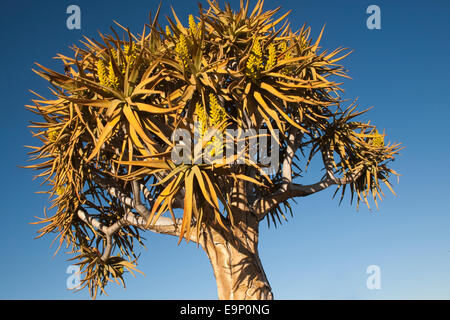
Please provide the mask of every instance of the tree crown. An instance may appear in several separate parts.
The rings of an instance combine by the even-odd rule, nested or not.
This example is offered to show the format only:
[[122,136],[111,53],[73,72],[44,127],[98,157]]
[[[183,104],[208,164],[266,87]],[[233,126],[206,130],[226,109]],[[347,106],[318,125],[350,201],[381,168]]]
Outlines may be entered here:
[[[318,47],[323,31],[314,42],[310,37],[310,28],[305,26],[293,33],[286,18],[288,13],[274,19],[278,10],[263,11],[263,1],[259,1],[250,12],[248,2],[241,1],[240,9],[234,12],[228,4],[222,9],[217,2],[208,0],[209,8],[200,8],[198,17],[190,15],[188,26],[184,26],[174,12],[164,29],[158,22],[159,10],[140,35],[134,35],[125,27],[118,25],[124,36],[100,34],[101,42],[84,37],[82,48],[73,45],[74,57],[57,55],[64,65],[64,72],[60,73],[39,65],[37,73],[51,83],[54,100],[38,96],[28,108],[42,117],[43,122],[33,122],[34,135],[41,143],[30,152],[32,160],[39,162],[29,167],[39,170],[49,193],[55,213],[38,222],[45,224],[39,235],[57,232],[60,244],[71,248],[85,276],[81,287],[89,286],[93,297],[111,280],[123,283],[123,268],[135,272],[135,242],[142,243],[140,228],[172,234],[187,240],[198,238],[203,225],[216,224],[226,230],[233,222],[232,194],[237,190],[246,194],[246,204],[255,215],[276,222],[283,214],[282,206],[288,207],[292,197],[302,197],[336,184],[342,198],[348,190],[358,203],[372,198],[376,205],[382,195],[381,182],[391,188],[387,178],[396,172],[387,166],[401,148],[399,144],[386,143],[385,134],[380,134],[374,125],[355,120],[363,111],[357,111],[355,103],[345,107],[337,77],[347,77],[339,61],[350,53],[342,47],[329,52]],[[232,142],[248,141],[252,138],[244,132],[253,129],[260,138],[270,137],[266,149],[277,150],[278,164],[268,172],[267,165],[248,155],[249,144],[245,145],[245,152],[225,161],[225,144],[213,134],[207,134],[211,127]],[[183,130],[195,141],[193,149],[200,143],[200,155],[210,160],[198,163],[194,155],[181,164],[172,159],[177,146],[172,138],[178,130]],[[325,173],[322,180],[312,185],[296,184],[293,180],[301,177],[300,160],[310,161],[316,154],[322,158]],[[175,208],[183,209],[182,219],[176,219]],[[232,129],[238,133],[230,138],[226,129]],[[205,139],[194,139],[197,133]],[[260,148],[261,139],[254,145]]]

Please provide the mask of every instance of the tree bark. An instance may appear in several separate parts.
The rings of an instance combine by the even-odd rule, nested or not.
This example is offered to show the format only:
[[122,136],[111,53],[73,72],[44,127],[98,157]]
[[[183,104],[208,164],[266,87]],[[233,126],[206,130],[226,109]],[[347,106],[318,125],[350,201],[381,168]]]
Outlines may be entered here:
[[258,250],[258,227],[259,223],[257,217],[252,212],[246,211],[234,211],[234,223],[229,226],[229,230],[224,230],[219,226],[208,226],[203,231],[201,244],[205,251],[212,265],[217,284],[218,298],[222,300],[269,300],[273,299],[272,291],[260,261]]

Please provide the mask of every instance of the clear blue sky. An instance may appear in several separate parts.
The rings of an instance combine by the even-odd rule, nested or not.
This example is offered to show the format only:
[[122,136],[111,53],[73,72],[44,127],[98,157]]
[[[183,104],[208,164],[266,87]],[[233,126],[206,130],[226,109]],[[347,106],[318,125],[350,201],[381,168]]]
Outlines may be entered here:
[[[350,47],[355,51],[343,62],[353,79],[345,81],[346,98],[358,97],[361,107],[376,106],[364,119],[371,118],[376,125],[385,129],[391,141],[401,141],[407,147],[392,166],[402,174],[399,185],[394,182],[397,198],[388,193],[379,210],[370,211],[363,207],[358,211],[345,200],[340,207],[337,200],[331,200],[332,190],[301,200],[294,207],[294,217],[280,227],[268,229],[264,224],[261,231],[260,256],[277,299],[450,299],[450,197],[448,161],[450,154],[448,123],[450,114],[449,19],[450,5],[449,1],[268,1],[265,8],[282,6],[284,11],[292,9],[290,20],[294,30],[305,22],[312,26],[313,37],[326,24],[322,47],[330,49],[340,46]],[[79,41],[83,35],[98,38],[97,30],[107,33],[114,19],[138,32],[148,20],[148,12],[157,8],[157,1],[1,1],[0,29],[2,45],[0,86],[1,94],[1,133],[4,143],[0,164],[3,169],[0,187],[2,221],[0,225],[0,299],[89,299],[87,291],[73,293],[66,289],[68,255],[62,251],[53,257],[54,247],[50,248],[52,236],[34,241],[37,227],[28,223],[42,216],[47,197],[33,193],[39,190],[39,184],[32,180],[32,172],[16,167],[25,164],[27,150],[22,146],[34,143],[26,126],[32,115],[23,108],[33,98],[28,88],[49,96],[46,82],[30,71],[35,61],[50,67],[57,67],[53,58],[57,53],[69,53],[68,46]],[[205,254],[194,245],[178,245],[175,238],[147,233],[147,249],[143,250],[139,266],[147,275],[134,278],[129,275],[126,290],[116,285],[109,286],[109,299],[216,299],[217,295],[213,274]],[[197,12],[196,1],[164,1],[162,13],[170,16],[170,5],[174,6],[178,15],[186,20],[189,12]],[[79,5],[82,13],[81,30],[67,30],[66,25],[66,7],[72,4]],[[365,9],[373,3],[381,7],[381,30],[367,30]],[[374,264],[381,268],[381,290],[367,290],[366,285],[366,267]],[[236,8],[240,1],[230,1]]]

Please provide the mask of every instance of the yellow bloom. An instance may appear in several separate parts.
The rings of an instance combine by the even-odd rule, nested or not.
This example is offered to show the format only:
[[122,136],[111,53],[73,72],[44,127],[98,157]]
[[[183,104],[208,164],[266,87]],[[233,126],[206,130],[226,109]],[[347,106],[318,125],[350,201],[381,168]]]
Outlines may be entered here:
[[97,69],[99,80],[101,85],[108,86],[109,86],[108,73],[107,69],[103,60],[98,60],[97,63]]
[[258,70],[261,69],[262,65],[262,51],[261,46],[259,40],[256,40],[256,41],[253,47],[252,52],[255,57],[255,65]]
[[[282,42],[279,47],[279,49],[280,53],[284,53],[288,48],[288,43],[286,42]],[[283,59],[285,59],[286,60],[291,58],[291,51],[290,51],[286,53]]]
[[[227,117],[226,112],[218,102],[217,98],[214,94],[210,93],[209,97],[210,103],[210,110],[211,126],[213,126],[223,134],[223,132],[226,126],[226,123],[221,124]],[[213,136],[211,142],[214,148],[210,151],[211,156],[217,155],[221,155],[223,152],[223,141]]]
[[198,22],[197,27],[197,37],[200,38],[201,38],[202,34],[201,22]]
[[220,141],[222,140],[216,138],[216,136],[213,136],[210,143],[213,147],[210,152],[210,154],[213,158],[215,155],[219,155],[219,156],[223,154],[223,141]]
[[129,66],[130,70],[133,65],[134,62],[138,55],[136,44],[135,42],[132,42],[132,45],[126,44],[123,45],[123,51],[126,63],[121,64],[120,69],[122,74],[125,74],[127,66],[128,64]]
[[384,145],[384,135],[381,135],[376,128],[374,134],[375,136],[376,137],[371,140],[371,144],[376,147],[383,147]]
[[110,61],[108,67],[108,72],[109,76],[108,81],[111,88],[117,88],[119,84],[119,80],[117,76],[115,74],[113,66],[112,61]]
[[261,46],[258,39],[257,39],[253,45],[250,55],[247,61],[246,68],[246,75],[252,78],[256,78],[258,74],[258,73],[262,68],[263,64],[262,51]]
[[277,63],[276,58],[277,53],[275,45],[273,43],[271,44],[270,44],[268,49],[269,53],[269,55],[266,66],[266,70],[268,70],[272,68]]
[[111,58],[117,62],[117,51],[113,48],[111,48],[111,54],[112,54]]
[[165,30],[167,36],[172,36],[172,34],[169,26],[167,24]]
[[[291,51],[287,52],[285,51],[288,50],[288,43],[285,41],[283,41],[279,46],[279,52],[281,53],[285,53],[283,57],[282,58],[283,60],[287,60],[291,58]],[[289,69],[288,67],[284,67],[280,72],[280,73],[285,74],[287,73]]]
[[246,72],[247,76],[252,77],[255,75],[255,56],[251,54],[248,59],[246,65]]
[[121,265],[118,269],[118,272],[121,276],[124,272],[124,269]]
[[209,97],[210,103],[210,111],[211,125],[214,126],[218,126],[226,117],[225,111],[220,105],[217,100],[217,98],[214,94],[210,93]]
[[200,102],[197,102],[196,105],[195,114],[196,112],[198,122],[200,123],[200,127],[201,133],[200,131],[200,136],[203,137],[206,132],[208,125],[208,120],[206,112],[203,106]]
[[186,39],[184,35],[182,34],[181,34],[178,42],[175,49],[178,55],[178,60],[183,66],[183,67],[187,68],[188,64],[189,54],[189,52]]
[[50,141],[55,142],[59,134],[59,131],[58,130],[54,128],[51,128],[47,130],[47,136]]
[[136,45],[133,41],[131,46],[127,44],[124,45],[124,51],[126,62],[130,64],[137,58],[137,50]]
[[64,186],[61,186],[57,187],[57,188],[56,192],[58,196],[62,196],[65,192],[66,191],[66,187]]
[[[203,105],[199,102],[197,102],[195,112],[197,116],[197,119],[200,123],[200,135],[202,139],[210,127],[213,127],[221,133],[223,133],[226,127],[226,122],[223,120],[227,119],[227,115],[223,107],[219,103],[217,98],[212,92],[209,96],[209,116],[207,113]],[[223,141],[213,136],[206,146],[212,146],[210,153],[211,156],[217,155],[221,155],[223,152]]]
[[195,21],[195,19],[193,15],[189,15],[189,27],[193,35],[197,35],[197,30],[198,32],[197,27]]

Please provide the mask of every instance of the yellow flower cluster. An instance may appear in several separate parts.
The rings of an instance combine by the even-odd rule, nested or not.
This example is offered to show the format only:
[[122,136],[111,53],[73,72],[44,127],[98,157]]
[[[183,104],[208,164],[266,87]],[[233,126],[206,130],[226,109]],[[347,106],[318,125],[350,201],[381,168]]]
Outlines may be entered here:
[[108,76],[109,87],[113,88],[117,88],[119,85],[119,80],[117,76],[115,74],[113,64],[111,59],[108,66],[108,70],[109,78]]
[[266,54],[267,54],[267,59],[264,64],[263,55],[263,51],[260,43],[257,39],[254,44],[246,65],[246,75],[253,79],[257,78],[259,73],[263,68],[267,71],[274,67],[277,63],[277,55],[279,51],[283,52],[287,48],[287,44],[284,42],[281,44],[279,49],[277,51],[277,47],[273,42],[268,46]]
[[222,108],[218,102],[217,98],[212,92],[209,96],[210,104],[210,119],[211,117],[210,124],[213,126],[219,126],[221,122],[225,120],[227,116],[225,111],[224,108]]
[[201,23],[200,21],[197,25],[195,22],[195,19],[193,15],[189,15],[189,28],[191,31],[194,37],[199,38],[201,37]]
[[203,105],[199,102],[197,102],[195,112],[197,116],[197,120],[200,124],[200,135],[202,139],[203,137],[206,132],[208,128],[208,119],[207,114]]
[[382,135],[377,131],[379,130],[375,130],[375,134],[374,132],[375,138],[372,139],[370,143],[374,146],[377,147],[383,147],[384,145],[384,135]]
[[47,136],[50,141],[55,142],[59,134],[59,131],[58,130],[54,128],[51,128],[47,130]]
[[195,19],[193,15],[189,15],[189,27],[193,34],[195,35],[197,32],[197,26],[195,22]]
[[100,84],[107,87],[113,88],[117,88],[119,84],[119,80],[114,71],[113,65],[111,60],[109,61],[108,66],[106,66],[104,61],[100,59],[100,60],[97,61],[97,71],[99,79]]
[[277,62],[276,55],[277,57],[277,51],[275,45],[272,43],[271,43],[268,48],[269,54],[266,66],[266,70],[268,70],[274,67]]
[[119,63],[117,56],[117,52],[113,47],[111,50],[111,56],[108,63],[100,58],[97,62],[97,70],[100,84],[112,88],[117,89],[119,86],[119,79],[114,70],[113,61],[115,61],[120,70],[123,75],[126,71],[127,64],[131,66],[134,62],[138,55],[136,43],[132,42],[132,45],[126,44],[123,47],[123,51],[125,59],[125,63]]
[[56,192],[58,196],[62,196],[65,192],[66,191],[66,187],[64,186],[61,186],[57,187],[57,188]]
[[167,25],[165,29],[166,35],[168,36],[172,36],[172,34],[169,26]]
[[[279,46],[279,52],[282,53],[286,52],[284,55],[283,60],[287,60],[291,58],[291,51],[287,52],[285,51],[288,50],[288,43],[285,41],[283,41]],[[285,74],[288,73],[289,68],[288,67],[284,67],[280,72],[281,74]]]
[[[288,48],[288,44],[287,42],[283,42],[279,45],[279,49],[280,53],[281,53],[285,52]],[[291,51],[290,51],[286,53],[284,57],[284,60],[290,59],[291,57]]]
[[[195,111],[197,116],[197,119],[200,124],[200,128],[201,130],[200,135],[202,139],[206,133],[208,129],[213,127],[223,133],[226,127],[226,123],[227,115],[223,107],[219,104],[216,96],[212,92],[209,96],[209,110],[210,108],[209,117],[204,107],[201,103],[197,102]],[[223,150],[223,142],[219,139],[213,136],[206,146],[212,145],[213,147],[210,152],[210,156],[218,155],[222,154]]]
[[97,71],[99,79],[101,85],[108,86],[108,71],[103,60],[98,60],[97,63]]
[[138,55],[136,44],[135,42],[132,42],[131,47],[129,44],[125,44],[123,47],[123,51],[125,56],[126,62],[131,65],[133,64]]
[[[217,127],[216,129],[220,130],[222,134],[226,126],[226,124],[224,121],[227,117],[225,110],[220,105],[217,100],[216,96],[212,94],[209,95],[210,105],[210,118],[211,118],[210,122],[211,126]],[[211,151],[211,156],[222,155],[223,151],[223,140],[217,139],[217,137],[213,135],[211,142],[213,148]]]
[[121,265],[117,270],[120,275],[122,275],[124,273],[124,269]]
[[182,64],[184,68],[187,68],[188,66],[189,52],[187,42],[185,37],[182,33],[176,46],[175,50],[177,53],[178,57],[178,61]]
[[247,61],[246,68],[246,74],[251,78],[257,78],[259,72],[262,68],[263,64],[262,53],[262,51],[260,43],[258,39],[254,42],[250,55],[250,56]]
[[118,58],[117,60],[117,53],[115,49],[113,48],[111,48],[112,59],[117,62]]

